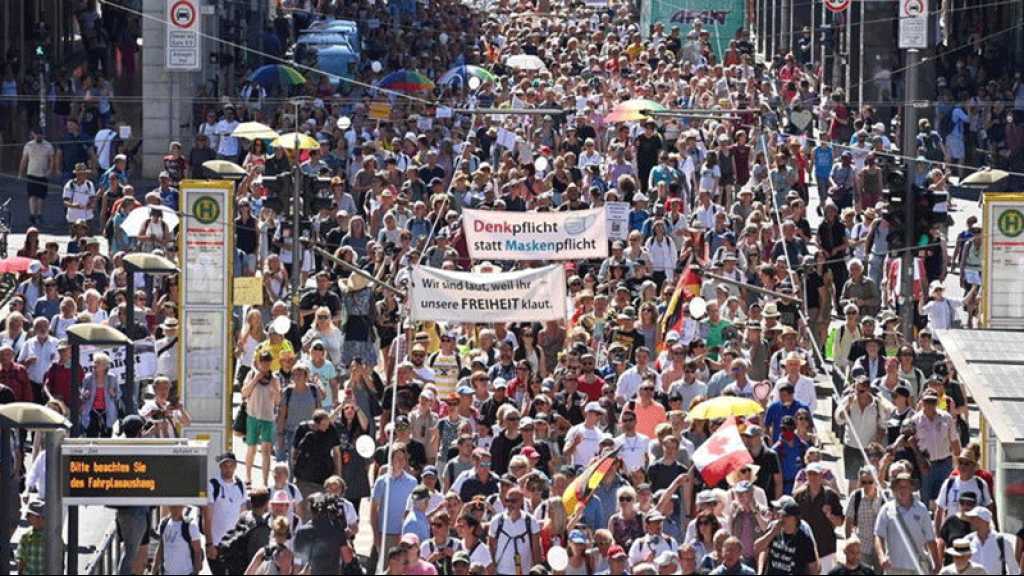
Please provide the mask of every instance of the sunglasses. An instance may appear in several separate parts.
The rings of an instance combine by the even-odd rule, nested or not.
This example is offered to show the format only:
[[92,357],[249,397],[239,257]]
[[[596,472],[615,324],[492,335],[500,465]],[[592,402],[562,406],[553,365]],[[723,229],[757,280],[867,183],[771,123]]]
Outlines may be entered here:
[[620,497],[619,500],[619,502],[631,502],[635,500],[631,497]]

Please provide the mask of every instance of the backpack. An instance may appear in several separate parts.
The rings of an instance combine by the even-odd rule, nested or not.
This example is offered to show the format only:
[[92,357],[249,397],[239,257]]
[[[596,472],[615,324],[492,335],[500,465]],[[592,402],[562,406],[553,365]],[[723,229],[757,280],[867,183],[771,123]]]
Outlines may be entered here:
[[[983,498],[987,484],[983,479],[975,475],[972,479],[978,484],[978,499],[979,505]],[[952,488],[954,478],[950,477],[944,483],[944,489],[942,493],[942,502],[948,502],[949,494]]]
[[[270,530],[267,515],[257,518],[247,513],[223,538],[218,546],[218,550],[220,557],[227,569],[227,573],[234,574],[242,574],[252,559],[252,555],[249,551],[250,545],[253,541],[262,542],[268,540]],[[265,530],[261,539],[255,532]]]
[[[215,501],[219,498],[222,491],[222,487],[220,479],[215,478],[211,478],[210,482],[212,485],[213,500]],[[240,491],[245,496],[245,490],[243,482],[240,479],[236,478],[234,484]]]
[[[318,387],[312,384],[307,384],[308,389],[313,399],[315,407],[319,407],[320,404],[319,397],[320,399]],[[284,390],[284,402],[285,406],[290,408],[290,403],[294,389],[291,385]]]
[[[190,564],[192,561],[191,551],[192,537],[190,532],[191,522],[186,518],[182,518],[180,526],[182,537],[190,551],[189,554]],[[166,517],[159,523],[158,533],[162,541],[170,520],[170,517]]]
[[[496,537],[504,534],[513,546],[513,554],[519,557],[518,544],[520,540],[525,539],[530,547],[532,561],[536,563],[539,561],[533,549],[533,544],[532,535],[533,531],[532,524],[533,519],[530,514],[522,513],[525,520],[526,530],[523,534],[514,537],[503,530],[506,514],[499,515],[496,533]],[[508,547],[508,542],[505,546],[506,549],[501,551],[501,554],[504,554]]]
[[1001,534],[997,533],[995,535],[997,547],[998,547],[1000,556],[1000,561],[1001,569],[1000,574],[1004,576],[1007,574],[1007,569],[1005,547],[1005,542]]
[[263,548],[263,560],[261,564],[256,570],[255,574],[264,575],[276,575],[281,573],[275,557],[276,551],[276,546],[268,545]]

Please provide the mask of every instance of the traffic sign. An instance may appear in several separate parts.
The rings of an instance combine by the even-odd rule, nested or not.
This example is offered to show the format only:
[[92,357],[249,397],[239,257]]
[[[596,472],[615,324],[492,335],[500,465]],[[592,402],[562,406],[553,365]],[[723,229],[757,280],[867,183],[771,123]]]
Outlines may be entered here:
[[826,8],[831,12],[836,13],[840,13],[846,10],[851,5],[852,0],[823,0]]
[[928,47],[928,0],[899,0],[899,30],[898,45],[900,49],[923,49]]
[[165,68],[169,71],[197,71],[202,68],[201,47],[202,49],[200,25],[201,20],[198,16],[197,0],[167,0],[166,19]]

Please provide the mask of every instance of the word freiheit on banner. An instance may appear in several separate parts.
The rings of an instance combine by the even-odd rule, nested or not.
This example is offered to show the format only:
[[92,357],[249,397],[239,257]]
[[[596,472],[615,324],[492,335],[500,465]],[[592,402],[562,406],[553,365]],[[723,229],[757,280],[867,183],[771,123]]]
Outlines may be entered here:
[[462,322],[478,322],[485,318],[504,321],[540,321],[563,318],[565,313],[564,269],[559,264],[544,268],[496,274],[480,274],[448,271],[421,266],[414,266],[412,280],[411,316],[417,320],[440,320]]

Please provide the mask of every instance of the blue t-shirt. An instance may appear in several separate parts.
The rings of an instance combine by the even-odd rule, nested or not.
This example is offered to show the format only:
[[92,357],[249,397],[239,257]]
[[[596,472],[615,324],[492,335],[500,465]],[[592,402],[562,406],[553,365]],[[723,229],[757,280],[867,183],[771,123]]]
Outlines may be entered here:
[[814,158],[815,174],[820,178],[827,178],[831,171],[834,160],[833,148],[829,147],[818,146],[814,148]]
[[417,510],[411,510],[406,516],[402,528],[402,534],[415,534],[421,541],[425,541],[431,537],[429,521],[425,513]]
[[764,419],[764,426],[770,430],[773,443],[777,441],[781,434],[781,427],[782,419],[786,416],[791,416],[795,417],[797,412],[801,409],[808,409],[802,402],[794,400],[788,407],[783,405],[781,401],[776,401],[770,404],[767,408]]
[[[381,514],[386,513],[386,520],[380,523],[384,533],[396,535],[402,533],[403,522],[408,501],[413,490],[417,485],[416,479],[408,473],[403,473],[402,477],[394,478],[389,474],[379,477],[373,486],[372,495],[373,502],[377,504]],[[391,481],[390,495],[387,510],[384,510],[384,504],[387,482]]]
[[807,449],[808,445],[798,437],[794,437],[793,445],[780,441],[775,443],[772,447],[774,451],[778,454],[781,466],[784,483],[784,494],[791,494],[794,481],[799,470],[803,468],[804,464],[804,456]]

